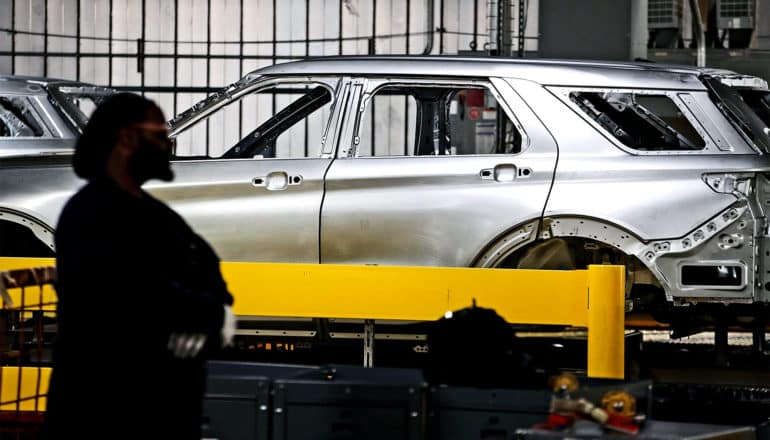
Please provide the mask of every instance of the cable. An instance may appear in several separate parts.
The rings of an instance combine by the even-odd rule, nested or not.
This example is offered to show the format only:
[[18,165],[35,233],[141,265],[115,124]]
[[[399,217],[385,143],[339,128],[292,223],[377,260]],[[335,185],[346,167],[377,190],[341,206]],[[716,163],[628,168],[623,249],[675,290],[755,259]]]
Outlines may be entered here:
[[[374,38],[396,38],[417,35],[426,35],[431,33],[427,31],[417,32],[386,34],[337,38],[327,37],[329,38],[274,40],[238,40],[234,41],[230,40],[211,40],[210,42],[205,40],[176,40],[177,44],[254,44],[270,44],[274,43],[281,44],[301,43],[336,42],[340,40],[345,41],[353,41],[368,40]],[[0,28],[0,32],[5,32],[11,34],[38,36],[46,36],[50,38],[59,38],[78,39],[77,35],[72,35],[14,30],[7,28]],[[136,38],[117,38],[86,36],[80,35],[79,40],[98,41],[106,41],[136,43]],[[175,40],[165,40],[145,39],[144,43],[174,44]]]

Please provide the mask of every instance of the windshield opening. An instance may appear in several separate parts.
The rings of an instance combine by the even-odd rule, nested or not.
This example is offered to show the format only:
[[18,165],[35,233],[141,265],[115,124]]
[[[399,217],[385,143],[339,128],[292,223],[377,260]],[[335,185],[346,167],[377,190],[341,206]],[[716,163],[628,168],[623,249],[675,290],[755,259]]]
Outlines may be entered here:
[[257,156],[273,158],[277,155],[276,149],[278,137],[298,122],[325,105],[331,102],[331,94],[325,87],[319,85],[292,102],[286,107],[267,120],[229,149],[220,157],[225,158],[249,158]]
[[79,86],[75,85],[65,86],[57,86],[55,85],[48,88],[52,96],[50,100],[61,113],[74,129],[81,133],[93,111],[99,105],[108,97],[115,93],[114,89],[92,86]]
[[769,127],[770,115],[767,111],[768,107],[767,92],[748,90],[741,92],[724,84],[716,78],[710,77],[705,77],[704,81],[710,90],[709,96],[720,110],[753,145],[764,153],[770,153],[770,131]]
[[175,160],[297,158],[320,157],[321,151],[333,100],[333,94],[326,85],[293,81],[265,86],[231,100],[210,113],[188,125],[183,125],[172,133],[176,143],[174,154]]

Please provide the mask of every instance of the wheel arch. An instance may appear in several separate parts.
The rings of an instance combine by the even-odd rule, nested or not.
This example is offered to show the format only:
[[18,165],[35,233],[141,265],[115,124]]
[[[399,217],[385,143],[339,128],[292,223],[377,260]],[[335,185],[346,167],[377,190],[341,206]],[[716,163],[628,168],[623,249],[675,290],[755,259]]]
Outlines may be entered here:
[[589,216],[573,215],[560,215],[546,217],[542,219],[535,219],[524,222],[509,229],[497,237],[479,253],[473,261],[472,267],[494,267],[513,253],[537,242],[559,237],[566,238],[582,238],[599,242],[623,252],[627,255],[637,257],[646,246],[638,235],[624,227],[611,222]]
[[[26,256],[51,256],[54,252],[54,228],[46,222],[34,216],[15,209],[0,206],[0,251],[3,251],[3,241],[12,240],[5,234],[14,234],[13,240],[16,245],[28,243],[30,247],[30,251],[37,254],[43,253],[43,249],[47,250],[48,255],[23,255]],[[26,234],[16,235],[21,231],[26,231]],[[7,256],[19,256],[17,255],[4,255]]]

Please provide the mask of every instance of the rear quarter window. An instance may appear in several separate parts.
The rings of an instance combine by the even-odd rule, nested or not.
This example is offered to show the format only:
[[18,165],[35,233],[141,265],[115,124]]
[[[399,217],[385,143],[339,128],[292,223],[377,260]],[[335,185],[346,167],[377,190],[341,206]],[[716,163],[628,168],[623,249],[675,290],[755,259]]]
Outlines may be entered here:
[[642,151],[686,151],[701,150],[705,148],[706,142],[675,102],[665,94],[654,94],[627,92],[576,91],[569,94],[569,98],[588,116],[619,141],[629,148]]

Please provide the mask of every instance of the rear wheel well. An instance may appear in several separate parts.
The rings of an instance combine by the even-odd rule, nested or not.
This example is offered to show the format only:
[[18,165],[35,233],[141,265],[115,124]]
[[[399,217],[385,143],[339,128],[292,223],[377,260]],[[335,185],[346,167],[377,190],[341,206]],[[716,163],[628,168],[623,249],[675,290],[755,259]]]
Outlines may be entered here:
[[54,257],[54,250],[47,244],[40,240],[29,227],[10,221],[4,220],[0,220],[0,256],[11,257]]
[[605,264],[622,265],[626,267],[626,298],[633,300],[635,308],[646,308],[646,306],[660,306],[666,303],[665,292],[651,271],[635,256],[627,254],[616,247],[593,239],[581,237],[556,237],[533,241],[509,254],[495,266],[499,268],[565,270],[587,269],[588,265],[598,265]]

